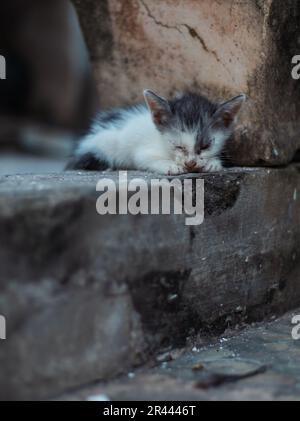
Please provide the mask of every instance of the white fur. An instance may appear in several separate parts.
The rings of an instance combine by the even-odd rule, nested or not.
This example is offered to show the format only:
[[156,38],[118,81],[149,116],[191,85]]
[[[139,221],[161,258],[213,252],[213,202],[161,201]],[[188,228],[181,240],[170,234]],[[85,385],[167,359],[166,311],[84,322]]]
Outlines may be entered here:
[[[143,170],[168,175],[173,175],[186,173],[190,170],[218,171],[222,169],[221,161],[217,157],[221,150],[226,139],[223,133],[214,133],[212,146],[197,156],[194,151],[197,133],[174,129],[163,133],[158,130],[153,121],[149,110],[145,107],[140,107],[135,109],[123,112],[122,121],[116,123],[112,123],[105,127],[101,127],[101,123],[94,126],[92,134],[83,139],[77,151],[77,155],[80,156],[91,153],[100,159],[105,159],[111,168],[134,170]],[[191,169],[187,164],[194,160],[197,164]]]

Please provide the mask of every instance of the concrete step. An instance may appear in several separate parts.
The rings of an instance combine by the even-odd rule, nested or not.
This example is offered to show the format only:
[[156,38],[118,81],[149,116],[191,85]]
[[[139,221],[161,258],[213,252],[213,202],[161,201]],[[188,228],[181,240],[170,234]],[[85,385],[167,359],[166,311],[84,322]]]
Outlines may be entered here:
[[[267,316],[280,314],[300,304],[299,224],[300,180],[299,164],[283,169],[235,169],[219,174],[200,174],[205,181],[205,222],[199,227],[185,226],[185,215],[137,216],[99,216],[96,211],[96,184],[101,177],[117,180],[118,173],[73,173],[0,177],[0,313],[7,319],[7,340],[0,342],[0,399],[29,399],[48,398],[66,390],[92,381],[111,378],[144,362],[160,348],[168,345],[180,346],[196,335],[216,335],[229,327],[260,320]],[[130,178],[141,177],[150,183],[151,175],[131,173]]]
[[292,323],[293,318],[300,313],[299,309],[277,320],[249,327],[238,333],[228,330],[226,334],[208,346],[197,345],[197,341],[184,349],[174,350],[158,356],[156,361],[149,367],[137,370],[110,382],[91,385],[61,396],[55,400],[74,401],[108,401],[106,408],[110,407],[109,401],[241,401],[300,401],[299,393],[300,371],[299,361],[300,355],[300,341],[293,339],[292,330],[296,328]]

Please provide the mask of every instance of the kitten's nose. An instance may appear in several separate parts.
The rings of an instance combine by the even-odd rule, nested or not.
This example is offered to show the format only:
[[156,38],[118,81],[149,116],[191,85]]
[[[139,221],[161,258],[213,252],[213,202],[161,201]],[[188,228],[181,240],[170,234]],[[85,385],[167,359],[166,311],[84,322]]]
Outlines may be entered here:
[[187,169],[187,170],[191,171],[191,170],[195,169],[196,165],[197,167],[197,162],[194,160],[193,160],[186,162],[185,165]]

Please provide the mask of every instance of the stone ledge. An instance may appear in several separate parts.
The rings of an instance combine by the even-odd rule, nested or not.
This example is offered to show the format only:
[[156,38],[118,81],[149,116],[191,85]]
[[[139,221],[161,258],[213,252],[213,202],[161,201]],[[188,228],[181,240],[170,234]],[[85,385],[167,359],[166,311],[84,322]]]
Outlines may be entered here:
[[[0,234],[1,238],[0,259],[0,312],[7,317],[8,339],[0,346],[0,399],[45,398],[91,381],[110,378],[146,360],[151,352],[164,344],[179,345],[184,343],[187,337],[203,331],[213,335],[230,326],[263,318],[267,315],[281,313],[300,304],[299,224],[300,180],[299,166],[295,165],[284,169],[235,169],[219,174],[202,174],[206,187],[206,216],[204,224],[198,227],[185,227],[184,216],[99,216],[95,210],[97,194],[94,187],[102,174],[69,173],[46,175],[9,176],[0,178]],[[139,174],[149,181],[152,175]],[[115,173],[104,176],[117,177]]]

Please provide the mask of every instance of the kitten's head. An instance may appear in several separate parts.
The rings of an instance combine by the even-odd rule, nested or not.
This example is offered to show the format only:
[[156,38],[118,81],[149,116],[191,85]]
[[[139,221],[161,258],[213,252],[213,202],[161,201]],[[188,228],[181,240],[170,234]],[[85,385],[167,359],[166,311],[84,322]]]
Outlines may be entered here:
[[246,99],[246,95],[240,95],[220,104],[214,104],[207,99],[197,94],[185,94],[178,97],[173,100],[168,101],[149,90],[145,90],[144,94],[146,102],[151,112],[153,121],[165,141],[169,143],[174,152],[174,159],[185,166],[187,170],[195,170],[205,166],[208,160],[219,156],[227,139],[232,135],[237,115]]

